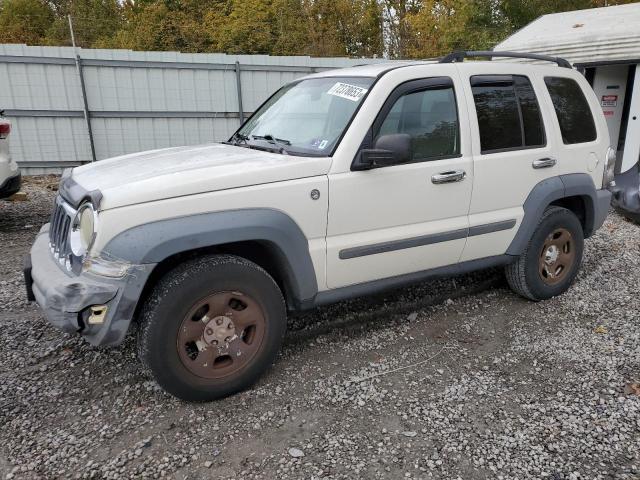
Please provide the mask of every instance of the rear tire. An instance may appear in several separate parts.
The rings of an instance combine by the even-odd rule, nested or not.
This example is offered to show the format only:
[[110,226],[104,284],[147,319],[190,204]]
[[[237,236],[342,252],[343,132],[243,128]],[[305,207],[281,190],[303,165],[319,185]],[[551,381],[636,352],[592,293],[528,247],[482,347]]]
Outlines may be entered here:
[[541,219],[528,244],[516,262],[505,266],[505,273],[507,281],[512,290],[525,298],[535,301],[545,300],[563,293],[567,290],[576,278],[582,259],[584,243],[584,236],[581,223],[574,213],[562,207],[550,206],[545,210]]
[[273,278],[262,268],[246,259],[229,255],[213,255],[194,259],[180,265],[168,273],[160,280],[143,306],[137,340],[139,358],[150,371],[160,386],[172,395],[187,401],[208,401],[231,395],[252,385],[272,364],[280,348],[286,329],[286,310],[282,293]]

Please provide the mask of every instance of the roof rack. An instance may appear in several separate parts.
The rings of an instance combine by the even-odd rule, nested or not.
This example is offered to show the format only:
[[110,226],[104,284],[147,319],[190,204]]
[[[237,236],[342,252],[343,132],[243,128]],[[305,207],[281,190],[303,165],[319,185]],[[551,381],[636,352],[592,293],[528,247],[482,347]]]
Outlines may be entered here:
[[571,63],[564,58],[528,53],[501,51],[455,51],[440,59],[438,63],[445,63],[462,62],[465,58],[476,57],[498,57],[521,58],[531,59],[552,62],[557,64],[558,66],[566,68],[572,68]]

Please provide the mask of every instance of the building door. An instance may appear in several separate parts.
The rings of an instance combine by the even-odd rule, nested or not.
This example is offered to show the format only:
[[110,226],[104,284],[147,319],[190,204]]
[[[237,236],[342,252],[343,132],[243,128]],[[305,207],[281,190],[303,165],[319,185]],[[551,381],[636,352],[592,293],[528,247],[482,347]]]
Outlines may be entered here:
[[630,100],[628,103],[627,121],[622,160],[620,167],[620,173],[626,172],[639,162],[640,158],[640,69],[638,64],[630,67],[635,70],[635,75],[628,75],[632,80],[633,85],[629,85],[626,91],[630,93]]
[[618,156],[618,162],[616,166],[616,172],[621,173],[627,171],[637,163],[640,157],[640,71],[635,63],[631,65],[622,64],[618,65],[607,65],[588,68],[586,74],[597,96],[606,119],[610,137],[611,145],[617,148]]
[[629,68],[629,65],[606,65],[595,68],[592,85],[602,109],[607,123],[611,145],[617,146],[619,142],[625,102],[627,80]]

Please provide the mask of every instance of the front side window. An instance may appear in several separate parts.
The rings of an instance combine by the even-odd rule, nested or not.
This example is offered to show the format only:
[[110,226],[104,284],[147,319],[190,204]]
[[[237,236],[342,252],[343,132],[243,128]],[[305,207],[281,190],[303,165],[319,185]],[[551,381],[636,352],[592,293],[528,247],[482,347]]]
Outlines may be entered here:
[[377,132],[376,139],[384,135],[395,134],[408,134],[411,138],[411,161],[422,161],[449,157],[459,154],[458,118],[454,91],[452,87],[441,87],[428,89],[405,94],[396,100]]
[[597,137],[595,125],[591,110],[587,101],[580,87],[575,80],[567,78],[555,77],[545,77],[545,83],[550,94],[558,120],[564,144],[573,144],[594,141]]
[[524,76],[502,76],[481,75],[470,78],[480,133],[481,153],[488,153],[505,150],[540,147],[546,144],[543,122],[534,90],[528,78]]
[[256,112],[234,135],[229,141],[235,145],[262,149],[294,155],[317,156],[331,155],[347,126],[373,83],[374,78],[352,77],[327,77],[303,80],[283,87],[266,102]]

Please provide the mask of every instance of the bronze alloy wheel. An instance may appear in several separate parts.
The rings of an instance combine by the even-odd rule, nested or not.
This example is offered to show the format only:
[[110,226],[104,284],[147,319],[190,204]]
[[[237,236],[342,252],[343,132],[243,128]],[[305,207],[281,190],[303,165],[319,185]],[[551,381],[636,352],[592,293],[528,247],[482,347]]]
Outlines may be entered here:
[[258,351],[264,339],[266,323],[262,308],[253,298],[241,292],[217,292],[197,302],[182,320],[177,339],[177,348],[181,362],[194,375],[207,379],[219,379],[235,374],[249,364]]
[[538,262],[540,275],[544,283],[548,285],[555,285],[562,281],[571,269],[575,261],[576,255],[573,238],[570,232],[564,228],[558,228],[546,237]]

